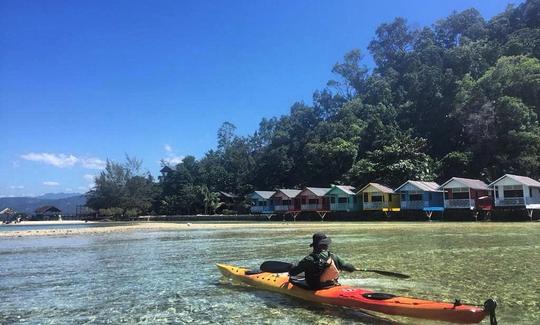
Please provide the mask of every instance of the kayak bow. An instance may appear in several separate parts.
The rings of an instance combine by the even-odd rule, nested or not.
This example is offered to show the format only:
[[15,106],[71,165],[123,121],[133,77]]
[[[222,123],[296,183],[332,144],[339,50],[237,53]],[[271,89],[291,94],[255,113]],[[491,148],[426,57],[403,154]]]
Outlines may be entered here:
[[320,290],[308,290],[290,282],[288,274],[280,273],[252,272],[245,268],[222,264],[216,264],[220,271],[225,277],[234,279],[258,288],[277,292],[312,302],[355,308],[387,314],[458,323],[469,324],[479,323],[489,314],[492,325],[496,325],[495,310],[496,303],[490,299],[481,307],[461,304],[458,300],[454,303],[441,302],[391,295],[354,287],[342,285]]

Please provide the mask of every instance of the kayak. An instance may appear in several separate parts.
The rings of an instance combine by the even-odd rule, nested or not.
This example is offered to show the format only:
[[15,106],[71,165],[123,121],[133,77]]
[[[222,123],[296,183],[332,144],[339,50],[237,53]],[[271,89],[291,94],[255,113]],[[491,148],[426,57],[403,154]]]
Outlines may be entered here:
[[489,298],[483,306],[464,305],[457,300],[453,303],[434,301],[393,295],[345,285],[339,285],[319,290],[312,290],[302,287],[302,282],[292,281],[286,273],[253,272],[245,268],[222,264],[217,264],[218,269],[224,276],[253,286],[258,288],[277,292],[312,302],[361,309],[367,311],[378,312],[386,314],[465,324],[472,324],[481,322],[486,316],[490,316],[491,324],[496,324],[495,313],[496,303]]

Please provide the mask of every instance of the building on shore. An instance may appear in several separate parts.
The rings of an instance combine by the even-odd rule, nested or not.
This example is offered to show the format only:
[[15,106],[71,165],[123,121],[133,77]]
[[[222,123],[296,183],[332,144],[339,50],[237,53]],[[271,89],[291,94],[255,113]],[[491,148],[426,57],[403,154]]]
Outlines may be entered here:
[[255,191],[249,195],[251,202],[251,207],[250,209],[251,213],[273,213],[274,211],[273,203],[271,198],[275,191]]
[[38,220],[61,220],[61,210],[54,206],[48,205],[37,208],[34,212],[34,218]]
[[240,213],[245,212],[245,208],[242,208],[242,203],[243,199],[239,196],[233,193],[222,191],[218,191],[217,193],[220,202],[220,206],[216,209],[216,213],[223,213],[223,211],[228,210],[229,212]]
[[330,209],[329,198],[324,196],[331,188],[306,187],[296,196],[300,199],[301,211],[329,211]]
[[456,177],[453,177],[440,186],[439,189],[444,191],[444,209],[465,209],[473,211],[490,211],[493,207],[493,201],[491,196],[491,192],[487,184],[480,180]]
[[301,210],[300,199],[296,197],[303,191],[296,189],[277,189],[275,193],[274,193],[271,198],[274,207],[274,211],[278,213],[283,213],[299,211]]
[[399,194],[395,193],[392,189],[386,186],[376,183],[369,183],[357,192],[357,195],[361,196],[362,200],[362,209],[365,211],[382,211],[386,213],[400,211],[400,198]]
[[527,209],[529,216],[532,219],[533,210],[540,209],[540,182],[528,177],[510,174],[506,174],[488,185],[493,191],[493,195],[496,208],[507,209]]
[[440,185],[435,182],[417,181],[408,180],[408,181],[398,187],[395,191],[396,193],[400,194],[400,207],[402,211],[415,210],[424,211],[430,220],[433,212],[440,212],[444,211],[444,196],[443,191],[439,189]]
[[330,210],[335,211],[352,212],[361,210],[361,201],[356,195],[354,187],[345,185],[332,185],[331,189],[324,195],[329,198],[330,204]]

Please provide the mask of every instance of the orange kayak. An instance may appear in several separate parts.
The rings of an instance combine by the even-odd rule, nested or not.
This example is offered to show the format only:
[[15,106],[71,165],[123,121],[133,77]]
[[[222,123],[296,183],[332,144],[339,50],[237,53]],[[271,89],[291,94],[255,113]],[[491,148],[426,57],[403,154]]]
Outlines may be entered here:
[[482,307],[469,305],[463,305],[456,301],[456,303],[440,302],[392,295],[344,285],[335,286],[327,289],[317,290],[309,290],[302,287],[300,283],[296,284],[290,283],[288,274],[280,273],[252,272],[245,268],[222,264],[216,264],[220,271],[224,276],[253,286],[262,289],[278,292],[312,302],[349,307],[392,315],[467,324],[480,323],[489,314],[492,324],[496,324],[494,311],[496,304],[491,298]]

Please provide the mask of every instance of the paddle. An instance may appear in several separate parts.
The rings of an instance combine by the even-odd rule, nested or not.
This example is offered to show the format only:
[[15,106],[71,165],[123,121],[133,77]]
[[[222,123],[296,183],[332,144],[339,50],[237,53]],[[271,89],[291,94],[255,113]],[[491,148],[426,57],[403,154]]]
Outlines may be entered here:
[[[287,272],[292,268],[293,264],[279,261],[265,261],[260,265],[260,270],[264,272],[275,273],[283,273]],[[368,272],[376,273],[382,275],[395,277],[405,279],[411,277],[404,274],[393,272],[380,270],[368,269],[355,269],[355,271]]]

